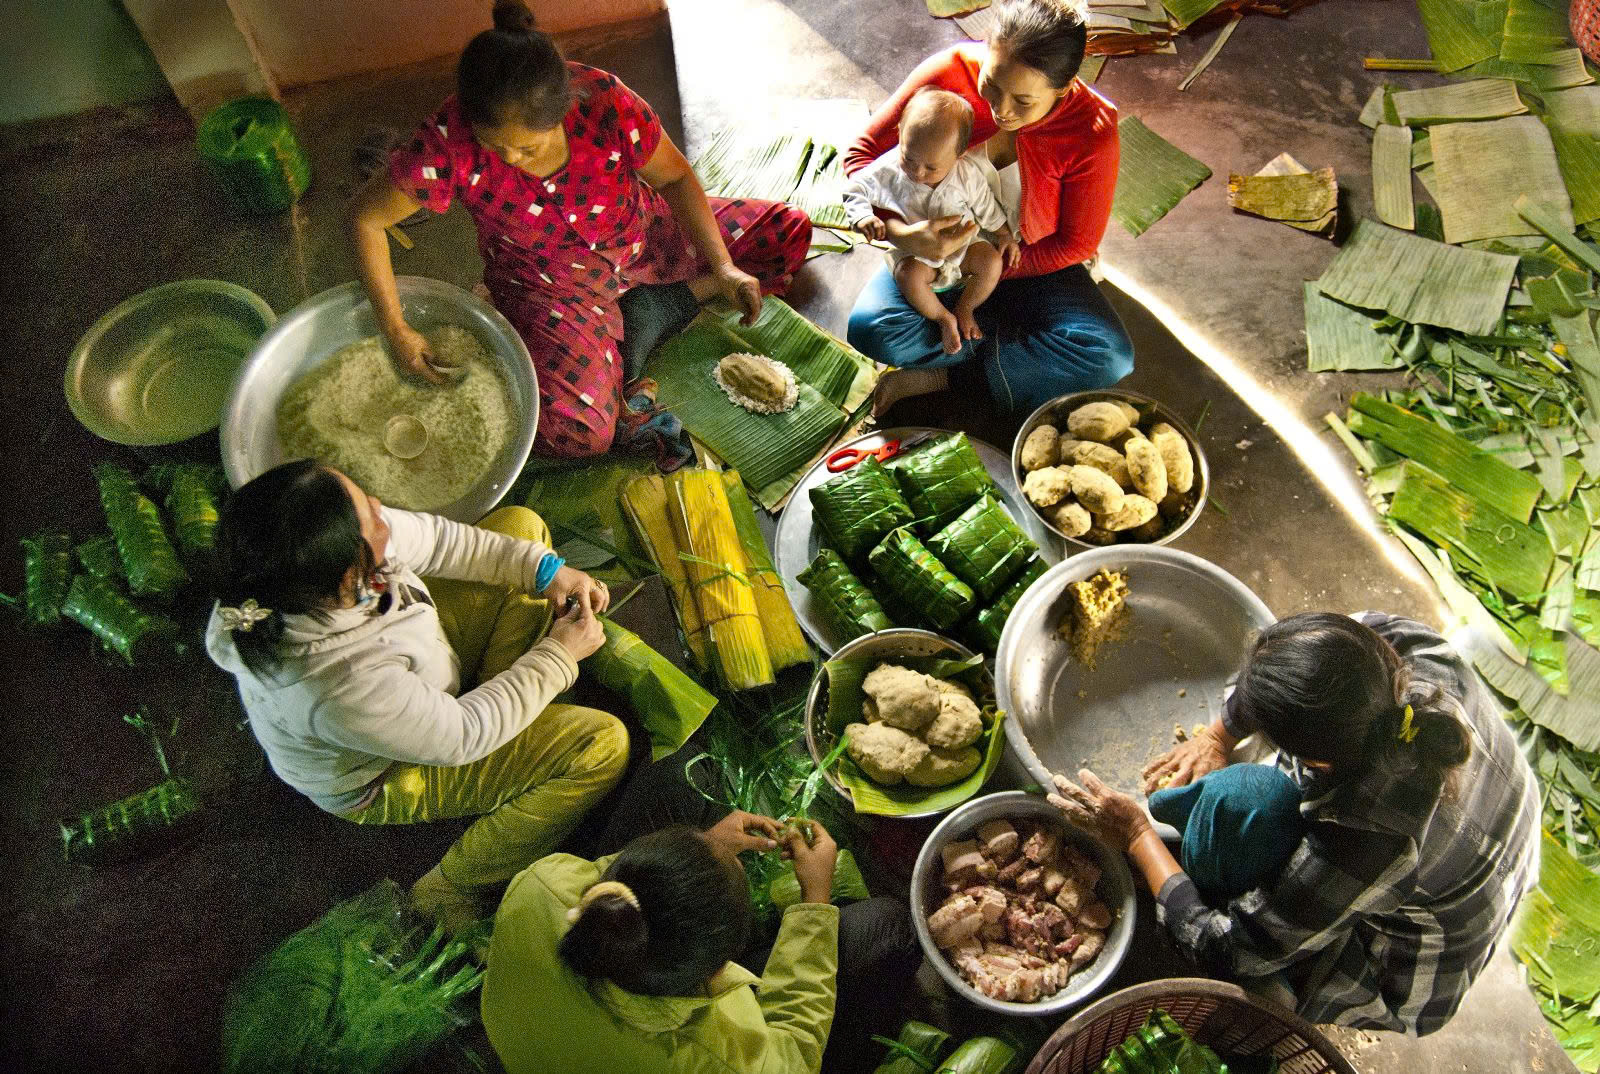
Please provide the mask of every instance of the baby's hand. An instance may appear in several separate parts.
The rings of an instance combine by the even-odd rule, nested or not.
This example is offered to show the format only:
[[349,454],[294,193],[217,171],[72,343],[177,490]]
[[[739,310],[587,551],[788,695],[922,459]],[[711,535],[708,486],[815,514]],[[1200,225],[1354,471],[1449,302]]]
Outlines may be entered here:
[[869,239],[875,241],[883,241],[887,236],[887,228],[885,222],[876,216],[869,216],[856,221],[854,225],[855,229]]
[[995,241],[1002,259],[1002,271],[1006,271],[1012,268],[1020,259],[1021,252],[1019,243],[1015,238],[1001,237]]

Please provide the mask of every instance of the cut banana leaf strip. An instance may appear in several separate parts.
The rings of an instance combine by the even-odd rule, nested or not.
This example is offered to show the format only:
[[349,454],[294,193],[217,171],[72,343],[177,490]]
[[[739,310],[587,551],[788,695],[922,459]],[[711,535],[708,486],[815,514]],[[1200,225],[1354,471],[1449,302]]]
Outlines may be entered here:
[[1181,92],[1185,90],[1203,73],[1216,58],[1244,17],[1243,13],[1236,13],[1228,23],[1217,33],[1210,46],[1185,77],[1180,82],[1177,89]]
[[1385,84],[1375,88],[1367,99],[1359,116],[1359,122],[1370,128],[1376,128],[1380,123],[1399,124],[1400,120],[1396,114],[1392,100],[1393,88]]
[[1541,484],[1534,475],[1515,469],[1463,438],[1412,412],[1364,392],[1354,395],[1346,421],[1353,433],[1378,442],[1426,467],[1480,503],[1522,523],[1528,522],[1540,498]]
[[1481,61],[1453,74],[1457,77],[1488,78],[1510,78],[1540,90],[1554,90],[1593,84],[1594,78],[1587,68],[1581,51],[1574,46],[1552,52],[1551,56],[1556,62],[1552,64],[1515,63],[1502,60],[1495,56]]
[[1124,116],[1119,123],[1121,154],[1112,214],[1134,237],[1140,235],[1169,212],[1192,190],[1212,175],[1211,170],[1167,141],[1133,116]]
[[1417,7],[1429,42],[1430,50],[1439,70],[1445,72],[1459,70],[1479,61],[1498,55],[1498,42],[1476,25],[1471,8],[1459,0],[1417,0]]
[[1278,221],[1321,225],[1323,221],[1330,222],[1337,205],[1337,182],[1332,168],[1324,168],[1314,172],[1268,176],[1229,175],[1228,198],[1230,207],[1236,210]]
[[926,6],[931,16],[938,18],[950,18],[967,15],[990,6],[991,0],[926,0]]
[[1443,223],[1436,202],[1421,202],[1415,204],[1414,210],[1415,220],[1415,232],[1418,236],[1443,243]]
[[1315,372],[1338,370],[1377,370],[1401,368],[1404,362],[1390,341],[1391,337],[1375,330],[1380,318],[1336,301],[1323,295],[1314,281],[1303,284],[1308,352],[1308,370]]
[[1461,581],[1444,557],[1438,554],[1434,548],[1402,527],[1390,526],[1391,531],[1412,554],[1438,587],[1447,605],[1462,623],[1471,628],[1476,639],[1493,644],[1501,655],[1518,666],[1525,664],[1526,658],[1479,600]]
[[1441,477],[1415,462],[1407,461],[1401,485],[1390,504],[1390,519],[1405,525],[1437,545],[1448,548],[1462,565],[1489,583],[1527,603],[1541,600],[1554,557],[1543,534],[1454,488]]
[[1571,47],[1572,40],[1569,32],[1567,3],[1553,5],[1543,0],[1509,0],[1508,8],[1499,49],[1499,58],[1506,61],[1539,65],[1553,65],[1560,62],[1560,54]]
[[1162,0],[1162,4],[1172,17],[1172,21],[1177,29],[1184,29],[1222,4],[1224,0]]
[[1553,220],[1528,199],[1520,197],[1514,205],[1518,213],[1561,250],[1593,272],[1600,273],[1600,250],[1576,238],[1570,230],[1562,230],[1559,221]]
[[1519,263],[1515,257],[1461,249],[1363,220],[1318,283],[1324,295],[1362,309],[1381,309],[1411,323],[1436,325],[1474,335],[1490,335],[1498,323]]
[[[1415,224],[1411,169],[1415,158],[1410,127],[1381,124],[1374,131],[1372,151],[1373,200],[1375,212],[1381,222],[1393,227],[1411,230]],[[1430,140],[1423,144],[1432,146]]]
[[1535,229],[1518,214],[1515,204],[1521,195],[1569,233],[1574,227],[1572,208],[1549,134],[1543,123],[1533,116],[1518,116],[1490,121],[1441,125],[1432,131],[1436,197],[1443,217],[1446,243],[1458,243],[1517,235],[1535,235]]
[[788,198],[789,203],[804,210],[816,226],[845,228],[850,224],[842,200],[846,179],[842,167],[842,155],[836,147],[818,142],[813,144],[812,152],[799,183]]
[[1433,157],[1431,139],[1428,129],[1416,133],[1411,145],[1410,166],[1414,168],[1433,163]]
[[1430,125],[1472,120],[1499,118],[1526,113],[1529,107],[1518,96],[1515,83],[1508,79],[1479,79],[1443,86],[1392,92],[1391,99],[1398,123],[1409,126]]

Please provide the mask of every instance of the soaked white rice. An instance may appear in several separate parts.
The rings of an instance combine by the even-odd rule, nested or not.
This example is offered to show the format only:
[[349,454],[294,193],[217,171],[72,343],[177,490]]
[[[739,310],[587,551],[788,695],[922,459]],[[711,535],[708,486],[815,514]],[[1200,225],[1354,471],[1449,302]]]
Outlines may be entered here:
[[[481,343],[466,328],[446,324],[424,333],[440,363],[466,367],[466,374],[456,383],[437,387],[401,378],[378,337],[368,338],[342,348],[291,385],[277,408],[279,442],[285,458],[310,457],[341,471],[383,502],[411,510],[434,511],[452,504],[482,480],[513,434],[514,412],[507,384]],[[386,423],[396,414],[408,414],[420,420],[430,433],[423,453],[410,460],[393,457],[382,444]]]

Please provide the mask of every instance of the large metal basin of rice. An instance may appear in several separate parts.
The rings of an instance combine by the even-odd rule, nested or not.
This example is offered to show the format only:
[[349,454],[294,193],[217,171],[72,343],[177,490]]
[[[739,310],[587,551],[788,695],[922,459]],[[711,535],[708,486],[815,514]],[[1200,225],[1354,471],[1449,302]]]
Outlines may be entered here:
[[[347,345],[381,334],[361,284],[353,282],[324,291],[286,313],[246,358],[223,414],[221,438],[223,461],[230,484],[235,488],[284,461],[279,444],[276,413],[281,398],[298,378]],[[435,513],[466,523],[474,523],[497,505],[523,468],[531,449],[539,416],[539,397],[536,376],[523,340],[501,314],[476,295],[446,282],[404,275],[396,280],[407,323],[421,332],[449,323],[473,333],[504,376],[511,400],[514,431],[483,477],[464,495]]]
[[[1207,560],[1167,547],[1122,544],[1083,552],[1048,570],[1023,596],[1007,622],[997,651],[995,676],[998,702],[1007,713],[1008,745],[1036,782],[1050,787],[1052,772],[1070,775],[1087,766],[1113,787],[1142,796],[1142,767],[1173,745],[1175,725],[1187,731],[1220,715],[1225,689],[1240,665],[1250,636],[1275,620],[1266,605],[1240,581]],[[1087,579],[1102,569],[1127,572],[1130,621],[1126,639],[1103,643],[1092,670],[1076,661],[1056,627],[1070,612],[1069,584]]]

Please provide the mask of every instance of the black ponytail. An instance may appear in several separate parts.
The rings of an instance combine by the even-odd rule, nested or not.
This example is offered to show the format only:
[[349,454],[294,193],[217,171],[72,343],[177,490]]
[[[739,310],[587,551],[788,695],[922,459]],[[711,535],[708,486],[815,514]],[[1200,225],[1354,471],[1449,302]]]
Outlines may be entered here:
[[993,7],[993,24],[988,36],[989,44],[1002,48],[1010,58],[1040,72],[1054,89],[1062,89],[1069,85],[1082,66],[1087,42],[1087,7],[1079,0],[999,0]]
[[742,952],[749,936],[753,913],[745,886],[693,828],[677,825],[633,840],[615,858],[601,879],[625,884],[639,904],[637,908],[624,896],[610,893],[598,896],[585,907],[559,943],[559,955],[574,972],[584,977],[608,979],[627,991],[645,995],[689,995],[697,993],[722,966]]
[[286,614],[307,614],[320,617],[338,601],[346,575],[353,565],[364,575],[376,567],[347,488],[332,471],[310,459],[284,463],[249,481],[227,499],[218,520],[214,550],[214,595],[223,607],[238,607],[250,599],[271,613],[265,619],[231,633],[236,650],[249,669],[259,674],[275,666]]
[[1395,649],[1371,628],[1347,616],[1334,613],[1303,613],[1279,621],[1260,633],[1247,656],[1231,705],[1245,721],[1261,729],[1274,745],[1303,760],[1330,765],[1337,778],[1356,778],[1379,760],[1407,769],[1440,774],[1467,761],[1472,743],[1466,729],[1444,704],[1440,690],[1416,685]]
[[567,65],[551,38],[537,29],[534,15],[520,0],[497,0],[493,10],[494,28],[478,34],[465,47],[457,66],[457,100],[465,118],[475,126],[491,127],[514,121],[532,130],[547,130],[559,126],[574,101]]

